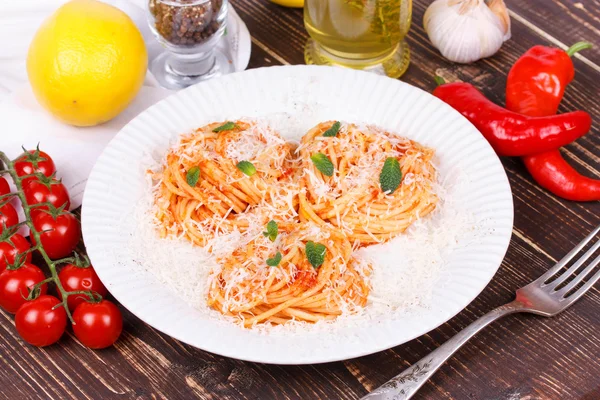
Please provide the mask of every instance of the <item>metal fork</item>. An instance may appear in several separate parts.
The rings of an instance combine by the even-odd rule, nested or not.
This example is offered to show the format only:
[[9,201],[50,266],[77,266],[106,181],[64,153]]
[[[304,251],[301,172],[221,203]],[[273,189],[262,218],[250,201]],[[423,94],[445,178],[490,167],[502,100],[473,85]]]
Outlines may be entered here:
[[[362,400],[397,400],[410,399],[422,386],[463,344],[488,325],[498,319],[510,314],[525,312],[531,313],[547,317],[551,317],[565,310],[589,290],[600,278],[600,271],[597,272],[577,290],[573,291],[600,263],[600,254],[577,275],[583,265],[600,247],[600,239],[591,247],[563,273],[559,272],[600,232],[599,225],[588,236],[547,272],[534,281],[516,291],[516,299],[487,313],[435,350],[404,371],[361,399]],[[569,282],[564,285],[569,278],[574,278]]]

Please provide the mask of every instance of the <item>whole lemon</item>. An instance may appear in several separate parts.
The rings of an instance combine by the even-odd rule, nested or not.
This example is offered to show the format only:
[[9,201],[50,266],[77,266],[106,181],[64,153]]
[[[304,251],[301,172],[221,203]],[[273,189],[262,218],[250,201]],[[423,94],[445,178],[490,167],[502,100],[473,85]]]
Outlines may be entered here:
[[105,122],[113,118],[123,111],[134,98],[143,84],[147,67],[147,51],[141,34],[131,19],[117,8],[95,0],[73,0],[59,8],[38,30],[30,46],[27,58],[27,72],[34,93],[40,104],[61,121],[78,126],[91,126]]

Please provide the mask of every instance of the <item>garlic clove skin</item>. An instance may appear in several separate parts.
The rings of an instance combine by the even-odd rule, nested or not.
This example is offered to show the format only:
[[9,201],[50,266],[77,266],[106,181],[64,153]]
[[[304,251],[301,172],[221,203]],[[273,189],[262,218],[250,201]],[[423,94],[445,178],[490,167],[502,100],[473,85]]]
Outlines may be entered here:
[[511,23],[509,14],[506,6],[503,0],[485,0],[488,7],[500,20],[502,24],[504,32],[504,41],[510,40],[511,36]]
[[451,61],[461,63],[470,63],[493,55],[500,49],[504,41],[510,38],[510,18],[502,0],[490,0],[494,9],[490,8],[484,0],[436,0],[429,7],[424,16],[424,27],[432,43],[441,53],[444,57]]

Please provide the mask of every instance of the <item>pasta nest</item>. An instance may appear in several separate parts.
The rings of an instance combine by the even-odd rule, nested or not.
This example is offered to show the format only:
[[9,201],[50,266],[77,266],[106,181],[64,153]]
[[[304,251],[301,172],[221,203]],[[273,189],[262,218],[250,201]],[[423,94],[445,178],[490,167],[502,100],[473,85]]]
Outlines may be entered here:
[[[311,322],[333,319],[345,312],[353,312],[358,308],[366,305],[369,288],[370,265],[353,257],[350,242],[346,239],[336,238],[327,231],[316,229],[312,225],[300,224],[294,232],[280,234],[274,242],[261,235],[256,236],[251,242],[238,248],[231,254],[219,260],[220,268],[211,276],[208,292],[208,305],[227,315],[239,318],[245,327],[265,322],[281,324],[291,320]],[[305,245],[310,240],[323,244],[326,250],[323,264],[316,268],[305,257]],[[282,259],[276,267],[266,265],[265,260],[274,256],[279,251]]]
[[[359,127],[353,124],[342,125],[336,137],[326,137],[322,134],[333,125],[333,120],[319,124],[304,135],[299,150],[303,171],[300,185],[307,190],[301,191],[299,214],[302,221],[311,221],[320,226],[332,226],[340,229],[346,237],[363,245],[385,241],[403,232],[417,219],[426,215],[435,209],[438,199],[434,189],[436,170],[432,162],[434,151],[414,141],[394,135],[388,132],[372,126]],[[392,193],[383,192],[378,178],[385,162],[390,157],[397,159],[402,173],[401,185]],[[310,159],[316,152],[324,154],[333,162],[334,172],[332,176],[325,176]]]

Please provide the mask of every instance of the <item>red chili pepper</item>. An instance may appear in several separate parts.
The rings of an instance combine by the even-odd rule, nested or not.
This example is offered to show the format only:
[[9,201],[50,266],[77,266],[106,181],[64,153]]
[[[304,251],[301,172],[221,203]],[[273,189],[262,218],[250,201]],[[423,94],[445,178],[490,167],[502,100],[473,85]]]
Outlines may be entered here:
[[508,75],[506,90],[506,108],[513,111],[530,116],[547,116],[556,114],[566,87],[574,78],[575,72],[573,63],[570,57],[577,52],[591,47],[591,43],[583,42],[578,42],[566,51],[561,49],[538,45],[531,48],[515,62]]
[[591,126],[591,117],[587,112],[579,111],[552,116],[536,117],[530,117],[504,109],[489,100],[473,86],[467,83],[458,82],[440,85],[434,90],[433,94],[457,110],[471,122],[483,135],[500,156],[520,156],[553,150],[570,143],[588,132]]
[[[566,86],[573,80],[575,72],[570,56],[581,50],[591,47],[589,43],[581,42],[574,45],[567,51],[541,46],[535,46],[524,54],[513,66],[508,76],[506,97],[508,109],[528,115],[533,116],[551,115],[555,114],[562,99]],[[600,201],[600,180],[586,177],[577,172],[562,156],[559,149],[523,157],[525,165],[532,176],[541,186],[558,196],[572,201]]]
[[580,174],[564,160],[559,150],[554,150],[547,152],[523,157],[523,160],[529,172],[538,184],[556,195],[568,200],[579,201],[595,201],[600,200],[600,180],[589,178]]

